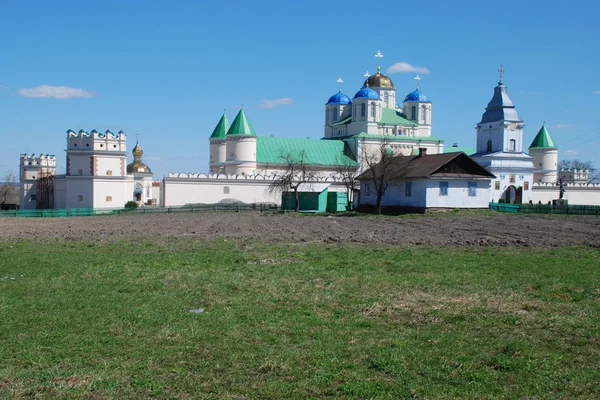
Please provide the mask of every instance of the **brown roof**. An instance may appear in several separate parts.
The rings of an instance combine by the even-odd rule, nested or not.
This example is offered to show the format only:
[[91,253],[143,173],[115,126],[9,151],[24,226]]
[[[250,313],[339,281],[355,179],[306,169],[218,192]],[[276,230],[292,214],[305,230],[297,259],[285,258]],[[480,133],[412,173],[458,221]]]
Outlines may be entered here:
[[[398,156],[393,158],[385,173],[389,176],[389,180],[418,179],[428,178],[455,179],[496,178],[495,176],[464,153],[459,152],[455,153],[447,153],[416,156]],[[358,180],[365,179],[372,179],[372,172],[368,170],[358,176]],[[383,166],[381,162],[373,167],[379,177]]]

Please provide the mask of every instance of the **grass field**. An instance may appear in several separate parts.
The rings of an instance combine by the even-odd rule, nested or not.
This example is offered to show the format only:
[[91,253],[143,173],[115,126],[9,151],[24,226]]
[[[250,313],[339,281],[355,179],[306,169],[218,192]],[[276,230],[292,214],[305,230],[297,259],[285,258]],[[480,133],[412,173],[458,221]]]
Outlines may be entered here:
[[60,242],[41,244],[18,242],[0,244],[0,398],[83,399],[191,398],[196,399],[316,399],[551,398],[588,399],[600,397],[600,250],[587,247],[558,249],[381,247],[374,246],[215,241],[191,242],[117,243]]

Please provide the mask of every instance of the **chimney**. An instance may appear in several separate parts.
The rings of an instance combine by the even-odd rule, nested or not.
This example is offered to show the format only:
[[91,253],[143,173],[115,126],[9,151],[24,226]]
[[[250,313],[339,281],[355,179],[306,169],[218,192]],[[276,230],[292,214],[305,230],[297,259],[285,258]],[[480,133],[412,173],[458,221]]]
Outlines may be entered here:
[[427,155],[427,148],[419,148],[419,153],[418,155],[419,157]]

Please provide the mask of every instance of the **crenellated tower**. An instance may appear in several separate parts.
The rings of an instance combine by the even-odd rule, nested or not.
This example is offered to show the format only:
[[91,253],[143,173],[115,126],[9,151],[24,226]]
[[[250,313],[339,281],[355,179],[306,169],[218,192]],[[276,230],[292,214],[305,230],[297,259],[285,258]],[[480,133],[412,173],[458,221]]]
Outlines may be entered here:
[[67,171],[66,176],[126,176],[126,159],[127,155],[126,142],[126,136],[123,130],[114,135],[109,129],[105,133],[101,133],[95,130],[88,132],[81,130],[77,133],[72,130],[67,130]]
[[56,156],[50,155],[21,154],[20,157],[20,209],[36,209],[40,204],[39,193],[42,188],[40,186],[40,181],[46,178],[56,175]]

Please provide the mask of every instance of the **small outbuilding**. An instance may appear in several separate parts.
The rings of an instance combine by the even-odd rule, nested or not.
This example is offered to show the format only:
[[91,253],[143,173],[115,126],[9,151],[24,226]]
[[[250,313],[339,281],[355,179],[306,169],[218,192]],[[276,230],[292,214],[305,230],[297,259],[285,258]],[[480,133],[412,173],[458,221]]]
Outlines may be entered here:
[[375,165],[358,176],[360,184],[360,191],[357,206],[359,210],[375,209],[377,202],[377,192],[376,187],[382,182],[385,189],[381,201],[382,209],[392,211],[425,211],[429,209],[460,208],[487,208],[489,204],[491,187],[491,181],[495,176],[468,156],[462,152],[426,155],[426,149],[420,149],[419,154],[414,156],[398,156]]

